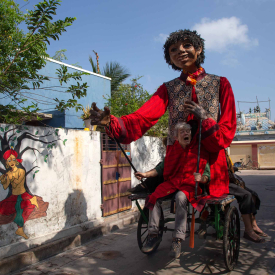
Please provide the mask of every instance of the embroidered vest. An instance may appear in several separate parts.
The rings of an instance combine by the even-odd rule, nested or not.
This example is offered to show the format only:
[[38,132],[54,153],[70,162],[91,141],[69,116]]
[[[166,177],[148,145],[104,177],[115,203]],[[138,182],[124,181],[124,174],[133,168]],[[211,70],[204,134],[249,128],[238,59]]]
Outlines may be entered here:
[[[167,145],[173,145],[175,136],[174,129],[179,119],[186,121],[189,114],[185,112],[183,106],[186,100],[192,101],[192,86],[190,85],[187,86],[184,81],[178,78],[165,83],[167,89],[169,101],[168,107],[169,113],[169,119],[168,134]],[[213,118],[216,122],[218,120],[219,110],[219,99],[220,77],[212,74],[207,74],[204,78],[197,82],[195,86],[198,103],[206,110],[207,114]]]

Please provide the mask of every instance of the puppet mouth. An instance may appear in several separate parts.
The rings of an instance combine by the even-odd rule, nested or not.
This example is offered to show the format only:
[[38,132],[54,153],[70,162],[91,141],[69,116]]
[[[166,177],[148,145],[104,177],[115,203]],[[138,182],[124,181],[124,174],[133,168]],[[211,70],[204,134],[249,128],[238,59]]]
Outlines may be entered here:
[[187,55],[183,55],[179,57],[178,58],[179,61],[182,61],[187,59],[188,57],[188,53]]

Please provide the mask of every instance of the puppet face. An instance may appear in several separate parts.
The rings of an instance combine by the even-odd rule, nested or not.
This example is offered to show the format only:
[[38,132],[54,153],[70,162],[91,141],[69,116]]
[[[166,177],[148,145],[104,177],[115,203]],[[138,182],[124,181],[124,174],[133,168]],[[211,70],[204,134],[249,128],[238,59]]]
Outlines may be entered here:
[[178,136],[177,138],[181,146],[185,147],[186,146],[190,144],[191,140],[191,129],[179,129],[178,132]]
[[188,39],[187,39],[183,41],[179,41],[176,43],[171,45],[169,48],[170,59],[173,64],[178,67],[191,73],[195,72],[198,69],[195,64],[199,54],[201,53],[201,49],[200,47],[197,51]]
[[6,160],[7,166],[11,167],[13,169],[18,163],[15,156],[11,154],[9,158]]

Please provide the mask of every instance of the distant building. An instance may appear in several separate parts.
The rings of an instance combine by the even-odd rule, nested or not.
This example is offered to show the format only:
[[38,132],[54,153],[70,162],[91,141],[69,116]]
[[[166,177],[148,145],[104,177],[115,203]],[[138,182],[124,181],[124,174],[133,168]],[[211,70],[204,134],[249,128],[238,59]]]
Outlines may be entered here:
[[268,110],[264,113],[248,113],[250,114],[238,113],[237,116],[237,130],[234,138],[229,150],[229,152],[233,162],[240,162],[241,158],[245,164],[251,159],[255,163],[259,163],[261,169],[271,169],[275,168],[275,123],[270,120],[270,111]]

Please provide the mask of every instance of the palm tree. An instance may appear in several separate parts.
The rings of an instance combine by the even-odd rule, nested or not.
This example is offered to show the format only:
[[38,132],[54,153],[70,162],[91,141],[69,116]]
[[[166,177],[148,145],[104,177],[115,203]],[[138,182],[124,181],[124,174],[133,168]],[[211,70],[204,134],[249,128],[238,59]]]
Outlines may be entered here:
[[103,68],[102,69],[102,74],[99,67],[98,56],[98,54],[94,51],[97,61],[96,63],[94,62],[92,57],[90,55],[89,57],[89,61],[92,67],[93,71],[93,72],[101,74],[112,79],[111,82],[111,95],[117,90],[119,86],[124,80],[130,76],[129,71],[117,62],[107,62]]

